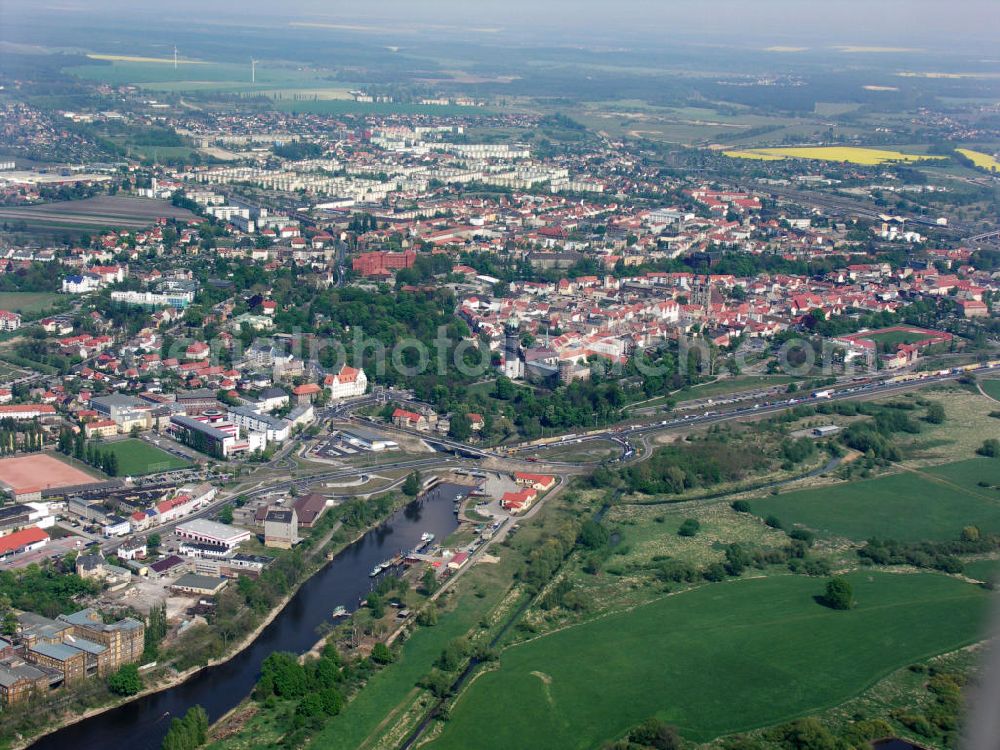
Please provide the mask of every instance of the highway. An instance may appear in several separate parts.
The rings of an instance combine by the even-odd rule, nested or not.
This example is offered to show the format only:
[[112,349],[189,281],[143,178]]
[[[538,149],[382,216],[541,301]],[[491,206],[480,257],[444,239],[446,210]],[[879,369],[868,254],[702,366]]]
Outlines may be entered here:
[[[524,445],[511,449],[476,449],[455,441],[414,431],[392,428],[388,431],[404,434],[438,446],[454,455],[440,453],[417,458],[408,456],[367,469],[383,471],[403,469],[445,469],[468,462],[489,470],[506,472],[527,471],[554,474],[564,483],[570,476],[588,472],[598,463],[566,462],[519,458],[510,454],[532,449],[547,448],[598,440],[614,442],[620,447],[622,453],[610,463],[628,463],[646,460],[652,453],[647,442],[654,435],[778,413],[797,406],[902,393],[931,384],[955,380],[966,375],[988,372],[994,369],[984,365],[974,370],[932,375],[892,384],[886,380],[853,384],[830,392],[829,396],[817,396],[811,393],[789,394],[787,398],[756,403],[722,411],[709,409],[701,413],[683,415],[657,421],[625,425],[583,435],[574,435],[543,445]],[[296,477],[284,475],[263,479],[255,485],[220,492],[214,501],[190,515],[155,527],[155,533],[169,533],[179,524],[194,518],[214,516],[221,507],[241,495],[251,499],[278,492],[289,492],[294,486],[297,492],[305,492],[318,482],[355,477],[365,469],[358,467],[344,467]],[[321,410],[320,419],[353,420],[352,411],[376,402],[375,397],[368,396]],[[121,545],[125,538],[115,538],[102,542],[102,547],[109,552]],[[728,398],[736,399],[740,394],[730,394]],[[377,429],[384,432],[386,427],[379,425]]]

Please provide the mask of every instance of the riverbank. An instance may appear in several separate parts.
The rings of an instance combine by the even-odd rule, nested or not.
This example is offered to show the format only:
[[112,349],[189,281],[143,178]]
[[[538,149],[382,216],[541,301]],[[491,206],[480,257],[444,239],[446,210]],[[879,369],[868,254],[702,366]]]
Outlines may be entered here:
[[205,671],[229,663],[252,646],[267,627],[271,625],[303,587],[330,563],[327,555],[333,557],[356,543],[402,507],[410,499],[406,499],[403,503],[394,505],[384,517],[364,528],[332,550],[323,551],[334,535],[344,527],[339,519],[325,534],[323,540],[308,552],[312,567],[305,572],[292,587],[256,625],[237,641],[227,653],[168,676],[164,674],[156,683],[131,696],[124,697],[96,706],[83,712],[64,715],[59,721],[51,724],[43,731],[25,738],[14,740],[10,746],[10,750],[25,750],[49,735],[148,697],[179,687]]

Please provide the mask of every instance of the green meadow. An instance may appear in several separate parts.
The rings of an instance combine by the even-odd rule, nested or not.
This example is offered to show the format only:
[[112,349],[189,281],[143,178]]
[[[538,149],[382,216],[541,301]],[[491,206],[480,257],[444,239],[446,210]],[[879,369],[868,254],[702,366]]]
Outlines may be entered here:
[[555,750],[596,747],[653,715],[676,726],[690,741],[705,742],[722,735],[774,724],[831,707],[855,696],[889,673],[908,664],[977,641],[990,594],[979,587],[936,574],[891,574],[873,571],[851,574],[857,606],[848,612],[828,609],[813,599],[823,591],[823,579],[794,576],[780,576],[713,584],[552,633],[504,650],[497,670],[480,674],[457,700],[439,738],[428,745],[436,750],[504,750],[515,747]]
[[875,536],[903,541],[936,541],[956,539],[964,526],[975,524],[985,531],[1000,532],[1000,460],[977,458],[929,468],[907,471],[879,478],[848,482],[810,490],[796,491],[751,501],[752,511],[763,517],[774,515],[787,525],[800,524],[822,535],[830,534],[861,542]]

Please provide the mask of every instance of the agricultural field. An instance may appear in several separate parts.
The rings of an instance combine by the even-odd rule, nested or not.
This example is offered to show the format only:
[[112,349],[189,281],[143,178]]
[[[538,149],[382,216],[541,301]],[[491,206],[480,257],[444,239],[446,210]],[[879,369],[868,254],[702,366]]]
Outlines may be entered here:
[[0,208],[0,222],[23,223],[27,230],[37,230],[77,228],[92,231],[107,228],[140,229],[150,226],[158,217],[188,219],[194,216],[190,211],[176,207],[167,201],[114,195],[71,201],[63,201],[31,206]]
[[252,74],[250,62],[236,64],[179,58],[176,70],[172,58],[158,58],[91,54],[95,64],[69,67],[66,72],[86,79],[114,85],[131,84],[152,90],[172,91],[203,90],[228,91],[239,89],[251,90],[271,88],[324,88],[329,74],[320,70],[287,64],[257,63],[254,73],[256,84],[251,83]]
[[352,100],[324,99],[296,99],[282,98],[274,102],[274,107],[279,110],[295,113],[340,115],[353,113],[362,114],[395,114],[412,115],[417,114],[447,116],[486,114],[490,111],[486,108],[449,105],[430,105],[399,103],[376,103],[356,102]]
[[137,476],[190,467],[191,463],[138,439],[124,440],[100,444],[100,450],[114,454],[118,459],[118,476]]
[[60,297],[58,293],[42,292],[0,292],[0,309],[19,313],[26,316],[42,313],[52,308]]
[[[686,738],[701,743],[725,734],[766,726],[831,707],[860,694],[877,680],[910,663],[978,641],[990,595],[980,587],[940,575],[866,572],[850,574],[857,606],[849,611],[831,611],[814,600],[822,591],[822,579],[786,575],[713,584],[538,637],[502,651],[499,669],[480,675],[457,700],[438,738],[429,745],[436,750],[475,747],[485,750],[525,746],[528,736],[533,747],[549,750],[597,746],[653,715],[677,727]],[[496,696],[518,696],[516,712]]]
[[580,103],[579,107],[565,113],[595,131],[613,138],[644,138],[649,140],[693,145],[728,144],[750,147],[783,138],[807,139],[818,133],[822,124],[820,118],[782,114],[771,115],[754,113],[747,108],[730,103],[718,108],[707,106],[666,107],[652,105],[642,100],[632,99]]
[[976,458],[929,468],[904,470],[892,475],[767,497],[751,501],[752,512],[762,517],[774,514],[786,524],[801,525],[823,535],[833,535],[861,542],[875,536],[903,541],[939,541],[956,539],[965,525],[977,525],[985,531],[1000,533],[1000,460]]
[[787,158],[806,159],[840,162],[846,162],[863,165],[877,165],[888,162],[917,162],[925,160],[941,160],[948,157],[917,154],[909,154],[896,151],[855,147],[791,147],[789,148],[766,148],[724,151],[724,155],[734,158],[770,161]]
[[992,155],[977,151],[966,149],[956,149],[957,152],[972,161],[975,166],[988,171],[995,172],[1000,171],[1000,162]]

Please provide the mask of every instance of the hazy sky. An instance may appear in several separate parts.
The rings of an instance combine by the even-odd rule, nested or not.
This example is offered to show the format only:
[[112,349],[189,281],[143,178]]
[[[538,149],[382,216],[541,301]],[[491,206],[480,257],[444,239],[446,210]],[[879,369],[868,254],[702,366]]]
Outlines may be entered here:
[[[226,16],[245,21],[261,18],[359,25],[376,22],[383,28],[387,22],[436,24],[497,29],[515,35],[524,30],[561,29],[588,32],[595,35],[653,39],[692,35],[713,36],[730,45],[744,37],[771,37],[789,42],[798,37],[809,43],[883,40],[897,47],[935,42],[936,48],[960,43],[962,39],[996,40],[1000,57],[1000,0],[280,0],[0,0],[0,20],[43,9],[63,9],[68,23],[76,12],[178,16]],[[553,41],[569,42],[554,36]]]

